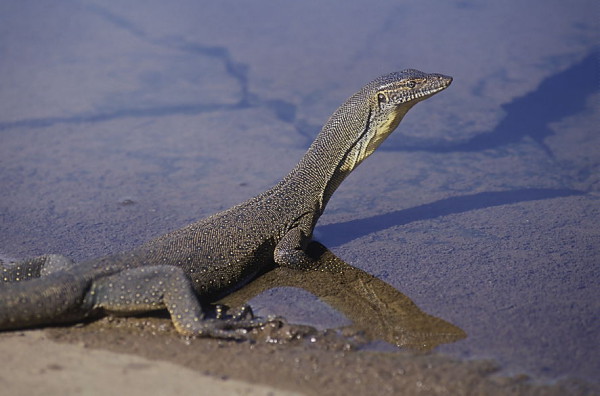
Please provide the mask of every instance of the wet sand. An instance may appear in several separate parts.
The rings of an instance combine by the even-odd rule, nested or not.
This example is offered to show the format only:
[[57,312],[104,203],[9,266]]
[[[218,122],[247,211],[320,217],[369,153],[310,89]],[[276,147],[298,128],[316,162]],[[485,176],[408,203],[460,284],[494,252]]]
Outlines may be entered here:
[[[599,390],[575,380],[562,381],[553,385],[533,385],[526,376],[505,377],[497,375],[498,366],[489,361],[459,361],[436,354],[374,352],[353,350],[352,345],[338,338],[316,335],[313,340],[289,341],[280,346],[263,342],[241,343],[204,339],[186,340],[175,334],[167,319],[118,318],[69,329],[62,328],[0,335],[0,349],[7,365],[0,378],[0,384],[12,394],[103,394],[107,391],[130,391],[134,394],[189,394],[256,395],[260,394],[277,395],[299,394],[304,395],[384,395],[417,394],[440,395],[538,395],[593,394]],[[31,359],[39,354],[41,359]]]

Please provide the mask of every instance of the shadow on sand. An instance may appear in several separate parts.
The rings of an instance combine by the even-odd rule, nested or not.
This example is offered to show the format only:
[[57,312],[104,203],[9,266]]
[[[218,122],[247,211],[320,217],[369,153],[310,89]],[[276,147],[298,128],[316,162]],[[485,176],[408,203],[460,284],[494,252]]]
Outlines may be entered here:
[[582,191],[567,189],[541,189],[537,188],[492,192],[487,192],[447,198],[434,202],[410,208],[356,220],[320,226],[319,231],[328,235],[327,243],[331,246],[338,246],[360,237],[394,226],[404,225],[412,222],[431,219],[448,215],[497,206],[522,202],[580,195],[584,195]]

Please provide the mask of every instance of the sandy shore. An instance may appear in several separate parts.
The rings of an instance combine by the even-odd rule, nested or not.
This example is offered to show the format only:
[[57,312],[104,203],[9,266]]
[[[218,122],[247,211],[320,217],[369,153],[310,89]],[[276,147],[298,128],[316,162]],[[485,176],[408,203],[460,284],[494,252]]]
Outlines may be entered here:
[[96,395],[127,391],[129,395],[177,394],[222,395],[415,395],[540,395],[591,394],[599,390],[580,382],[571,380],[550,385],[532,384],[526,376],[505,377],[497,375],[498,366],[488,361],[458,361],[433,353],[355,351],[350,344],[337,337],[317,336],[313,341],[299,340],[278,344],[220,341],[208,339],[184,339],[175,334],[167,319],[155,318],[111,318],[80,326],[0,334],[0,352],[5,363],[0,376],[0,387],[10,395],[66,395],[75,394]]
[[10,395],[102,395],[122,393],[125,389],[127,394],[134,396],[161,394],[166,395],[262,395],[285,396],[300,395],[300,393],[276,389],[270,386],[259,385],[233,379],[208,375],[168,362],[148,359],[133,355],[88,348],[84,345],[57,343],[50,340],[43,331],[31,331],[24,333],[18,333],[2,336],[0,342],[0,351],[6,365],[2,370],[0,377],[3,394]]

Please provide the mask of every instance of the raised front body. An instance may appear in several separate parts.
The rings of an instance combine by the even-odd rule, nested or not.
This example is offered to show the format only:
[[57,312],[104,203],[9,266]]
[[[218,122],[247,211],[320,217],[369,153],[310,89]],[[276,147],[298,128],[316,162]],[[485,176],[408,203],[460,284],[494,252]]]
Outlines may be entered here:
[[230,319],[206,319],[201,305],[240,287],[269,266],[278,265],[301,269],[310,268],[316,264],[305,251],[317,221],[334,191],[351,171],[373,152],[398,125],[409,109],[417,103],[446,88],[452,81],[451,77],[409,69],[386,75],[372,81],[351,97],[334,112],[297,166],[273,188],[241,204],[153,240],[130,252],[108,256],[76,265],[69,260],[55,255],[45,256],[2,268],[4,284],[0,287],[0,329],[18,328],[49,323],[73,321],[103,312],[134,313],[167,308],[179,332],[186,335],[243,338],[249,328],[263,325],[266,321],[252,317],[246,310]]

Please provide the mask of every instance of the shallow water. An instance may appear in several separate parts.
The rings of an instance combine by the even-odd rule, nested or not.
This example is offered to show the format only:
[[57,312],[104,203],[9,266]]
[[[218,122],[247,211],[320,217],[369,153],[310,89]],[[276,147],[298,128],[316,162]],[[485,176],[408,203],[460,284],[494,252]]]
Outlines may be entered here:
[[[467,1],[381,2],[376,8],[364,1],[329,2],[307,1],[293,5],[261,0],[252,3],[183,1],[169,2],[58,1],[44,5],[26,1],[0,3],[0,252],[17,258],[50,252],[65,254],[78,260],[125,249],[248,198],[273,184],[294,165],[331,112],[349,95],[377,75],[409,67],[454,76],[451,88],[413,109],[390,139],[338,189],[316,231],[316,236],[339,257],[392,286],[425,313],[462,329],[468,337],[435,349],[457,357],[496,359],[508,373],[525,372],[542,381],[574,376],[594,380],[599,368],[600,168],[600,69],[597,52],[599,6],[593,1],[542,1],[489,4]],[[282,289],[254,300],[258,312],[286,314],[297,321],[320,326],[345,325],[348,318],[306,293]],[[282,296],[298,302],[297,308],[281,305]]]

